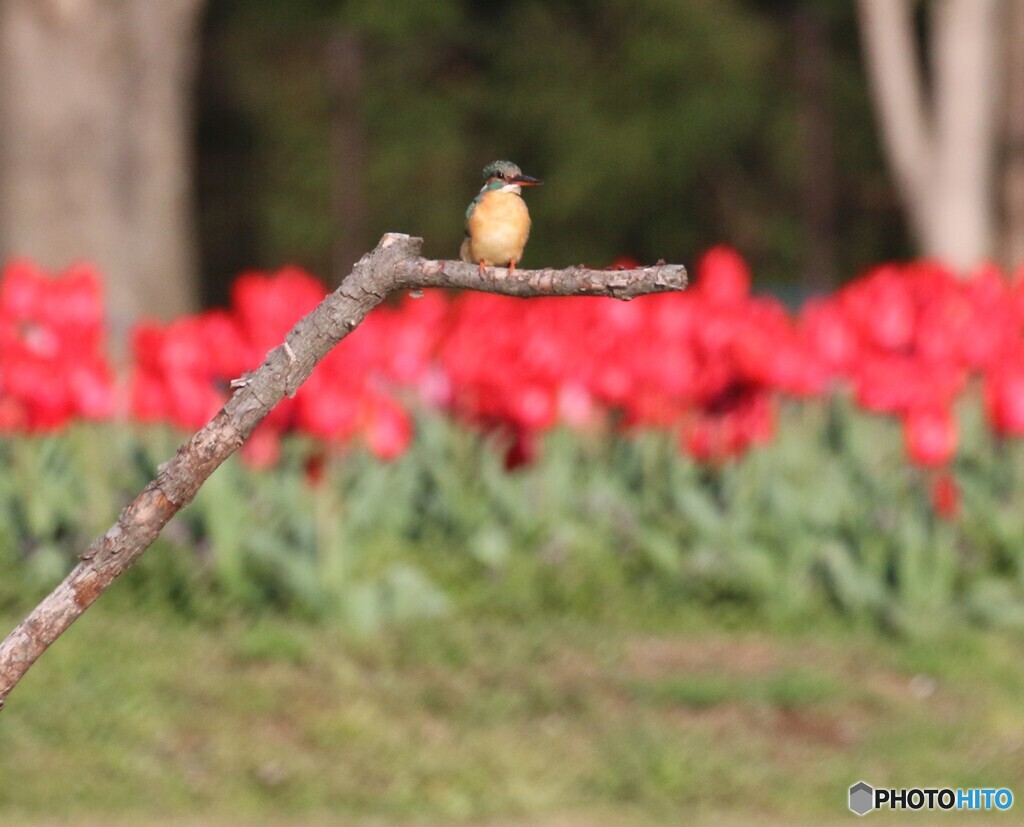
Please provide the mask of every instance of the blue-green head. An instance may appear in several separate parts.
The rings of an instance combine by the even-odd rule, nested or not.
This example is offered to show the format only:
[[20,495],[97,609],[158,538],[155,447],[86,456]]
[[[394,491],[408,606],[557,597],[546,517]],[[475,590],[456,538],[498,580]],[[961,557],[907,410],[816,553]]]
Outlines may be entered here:
[[541,180],[523,174],[518,166],[512,162],[499,160],[488,164],[483,170],[484,184],[479,193],[469,205],[466,212],[467,221],[471,215],[473,211],[488,191],[503,190],[519,194],[521,186],[534,186],[543,184]]
[[520,186],[534,186],[543,184],[541,180],[523,174],[519,166],[509,161],[499,160],[491,163],[484,167],[482,174],[486,188],[496,189],[507,185]]

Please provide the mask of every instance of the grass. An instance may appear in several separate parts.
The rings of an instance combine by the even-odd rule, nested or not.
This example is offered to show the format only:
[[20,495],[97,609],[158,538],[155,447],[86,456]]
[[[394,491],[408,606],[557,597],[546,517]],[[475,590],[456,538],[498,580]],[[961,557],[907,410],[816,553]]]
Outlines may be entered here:
[[[39,661],[0,714],[0,824],[18,827],[121,825],[483,825],[487,827],[847,823],[846,788],[859,779],[886,786],[1005,786],[1022,795],[1024,605],[1016,493],[1024,472],[1022,447],[989,445],[976,421],[958,467],[965,513],[955,524],[937,520],[927,500],[928,477],[905,467],[897,426],[837,408],[804,409],[771,446],[713,472],[681,459],[664,434],[609,441],[554,433],[537,463],[509,475],[494,444],[432,417],[423,417],[415,451],[384,465],[357,451],[328,458],[321,485],[306,482],[304,445],[291,444],[280,468],[261,474],[227,462],[138,564]],[[0,626],[10,628],[153,471],[179,437],[155,431],[114,433],[98,426],[47,439],[0,441]]]
[[701,823],[813,823],[846,821],[845,789],[857,779],[893,786],[1005,786],[1023,792],[1024,714],[1018,702],[1024,673],[1020,639],[977,629],[908,642],[842,628],[767,632],[706,614],[651,617],[631,623],[603,623],[562,615],[510,620],[475,612],[362,637],[325,626],[278,618],[227,617],[216,623],[184,622],[179,615],[135,607],[116,589],[81,619],[30,672],[0,715],[0,822],[11,825],[102,824],[383,824],[592,825]]

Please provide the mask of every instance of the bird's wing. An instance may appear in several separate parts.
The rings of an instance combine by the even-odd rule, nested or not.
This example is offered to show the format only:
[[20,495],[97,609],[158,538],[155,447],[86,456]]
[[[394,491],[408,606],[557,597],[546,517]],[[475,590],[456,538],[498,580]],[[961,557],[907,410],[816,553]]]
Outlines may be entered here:
[[482,199],[484,194],[482,190],[470,203],[467,208],[465,215],[467,226],[467,234],[468,232],[468,222],[473,212]]

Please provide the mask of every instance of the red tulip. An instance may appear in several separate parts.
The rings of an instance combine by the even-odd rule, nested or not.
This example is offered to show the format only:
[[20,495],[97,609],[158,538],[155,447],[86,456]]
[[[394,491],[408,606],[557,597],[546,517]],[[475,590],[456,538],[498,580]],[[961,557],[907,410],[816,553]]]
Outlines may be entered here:
[[737,251],[725,245],[721,245],[709,249],[698,263],[697,272],[696,290],[710,301],[717,304],[731,304],[743,301],[749,296],[751,281],[750,271],[746,263]]
[[957,449],[958,435],[956,421],[947,409],[930,408],[911,411],[904,418],[904,431],[907,453],[913,463],[926,467],[937,467],[945,464],[953,458]]
[[937,515],[943,519],[953,521],[959,517],[961,504],[960,490],[955,477],[950,473],[946,472],[938,475],[933,482],[931,490],[931,500],[933,508]]
[[364,425],[366,442],[371,452],[379,459],[392,460],[403,454],[412,440],[412,423],[407,413],[393,400],[387,397],[376,397],[369,404]]
[[994,430],[999,434],[1005,436],[1024,436],[1024,363],[1006,364],[986,374],[984,395],[988,416]]
[[253,432],[243,445],[240,452],[242,461],[251,468],[258,470],[266,470],[276,465],[280,457],[280,436],[276,430],[268,426],[265,419]]

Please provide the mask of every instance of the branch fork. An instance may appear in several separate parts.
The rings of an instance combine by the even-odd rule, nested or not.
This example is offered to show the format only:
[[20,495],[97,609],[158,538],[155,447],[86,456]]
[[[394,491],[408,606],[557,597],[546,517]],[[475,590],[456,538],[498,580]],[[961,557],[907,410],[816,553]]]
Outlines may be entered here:
[[491,267],[481,273],[477,266],[460,262],[423,259],[420,254],[422,240],[401,234],[386,234],[373,251],[363,256],[340,286],[291,329],[282,345],[270,351],[261,367],[231,382],[232,394],[222,409],[159,468],[157,476],[122,510],[115,524],[89,546],[68,576],[0,644],[0,706],[38,657],[152,544],[169,520],[192,499],[211,473],[243,444],[259,423],[285,396],[292,396],[330,350],[359,325],[369,312],[393,292],[437,287],[476,290],[517,297],[588,295],[630,300],[641,295],[682,290],[688,282],[684,266],[663,264],[634,270],[591,270],[582,265],[565,269],[515,270]]

